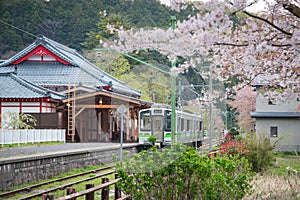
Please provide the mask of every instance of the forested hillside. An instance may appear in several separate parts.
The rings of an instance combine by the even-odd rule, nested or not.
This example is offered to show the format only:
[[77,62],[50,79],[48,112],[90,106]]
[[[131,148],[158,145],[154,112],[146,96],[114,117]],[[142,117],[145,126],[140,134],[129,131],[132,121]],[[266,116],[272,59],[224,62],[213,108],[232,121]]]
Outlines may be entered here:
[[[34,36],[42,34],[65,45],[80,51],[84,47],[82,43],[87,39],[87,33],[94,31],[99,31],[97,24],[101,19],[100,12],[105,10],[107,14],[117,14],[127,19],[131,26],[142,27],[152,27],[150,26],[167,27],[170,25],[170,19],[171,11],[166,7],[162,5],[155,0],[137,0],[133,1],[125,0],[0,0],[0,22],[1,26],[0,39],[0,58],[5,59],[22,49],[35,40]],[[7,23],[16,27],[14,28],[6,24]],[[21,29],[29,33],[18,30]]]

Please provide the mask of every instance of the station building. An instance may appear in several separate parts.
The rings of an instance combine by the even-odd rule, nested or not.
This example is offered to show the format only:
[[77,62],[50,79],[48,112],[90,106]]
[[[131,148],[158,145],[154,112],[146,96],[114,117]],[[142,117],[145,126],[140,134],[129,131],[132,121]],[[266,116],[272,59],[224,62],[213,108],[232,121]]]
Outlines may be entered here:
[[7,112],[14,112],[30,114],[37,119],[37,124],[35,128],[44,129],[42,128],[65,129],[67,141],[74,142],[92,142],[119,141],[120,138],[121,116],[117,109],[121,106],[126,108],[126,112],[122,115],[123,119],[123,137],[125,141],[137,141],[137,128],[138,110],[151,106],[151,102],[140,100],[141,92],[127,85],[101,70],[95,66],[81,55],[75,50],[41,35],[30,45],[9,59],[0,63],[0,113],[2,117]]

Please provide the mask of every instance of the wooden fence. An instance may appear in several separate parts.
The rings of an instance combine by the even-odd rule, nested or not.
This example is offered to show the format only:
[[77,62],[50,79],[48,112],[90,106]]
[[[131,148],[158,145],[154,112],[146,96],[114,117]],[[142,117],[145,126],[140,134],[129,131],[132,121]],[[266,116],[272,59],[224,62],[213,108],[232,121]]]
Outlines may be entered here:
[[[114,189],[114,200],[131,200],[132,198],[128,195],[122,194],[121,190],[120,188],[116,186],[116,183],[121,180],[115,174],[115,179],[111,181],[110,182],[108,178],[102,178],[102,184],[97,186],[94,186],[94,184],[86,184],[86,190],[76,192],[75,188],[71,188],[71,187],[66,188],[66,194],[68,195],[55,199],[58,200],[75,200],[79,197],[83,197],[84,196],[86,200],[94,200],[95,198],[95,192],[99,190],[101,190],[101,198],[97,198],[103,200],[107,200],[111,199],[110,194],[109,196],[110,190],[110,186],[115,186]],[[52,194],[44,194],[42,198],[42,200],[52,200],[54,199],[54,195]]]

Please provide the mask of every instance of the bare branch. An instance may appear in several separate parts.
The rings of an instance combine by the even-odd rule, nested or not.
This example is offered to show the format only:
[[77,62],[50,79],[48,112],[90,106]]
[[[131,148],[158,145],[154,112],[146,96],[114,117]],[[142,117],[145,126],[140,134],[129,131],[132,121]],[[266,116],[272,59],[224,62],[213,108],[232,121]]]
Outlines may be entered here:
[[222,43],[217,42],[213,44],[215,45],[222,46],[220,45],[226,46],[241,47],[245,47],[249,45],[248,43],[244,44],[240,44],[228,43],[220,42]]
[[250,13],[246,11],[243,11],[244,13],[251,17],[262,21],[265,22],[276,29],[285,34],[289,36],[292,36],[292,33],[288,32],[277,26],[271,22],[266,19],[263,18]]
[[[221,46],[223,45],[224,46],[240,47],[245,47],[249,45],[249,43],[242,44],[228,43],[221,42],[217,42],[213,44],[219,46]],[[268,44],[274,47],[289,47],[293,45],[290,44],[281,44],[269,43],[268,41]]]

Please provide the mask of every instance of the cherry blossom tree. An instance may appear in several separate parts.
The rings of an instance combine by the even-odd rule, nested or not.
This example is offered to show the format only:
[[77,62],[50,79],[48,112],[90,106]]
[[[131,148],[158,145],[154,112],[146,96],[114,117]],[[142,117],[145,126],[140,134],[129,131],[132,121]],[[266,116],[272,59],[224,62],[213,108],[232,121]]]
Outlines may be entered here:
[[237,91],[233,101],[228,101],[228,103],[232,108],[236,108],[236,109],[239,114],[237,118],[239,127],[240,127],[247,133],[251,133],[249,132],[253,131],[254,120],[251,118],[250,113],[251,112],[255,111],[255,105],[256,95],[251,86],[245,86],[245,87]]
[[296,93],[299,97],[300,73],[300,58],[299,54],[300,48],[300,4],[298,0],[281,0],[265,1],[266,5],[264,11],[258,13],[249,11],[248,7],[256,4],[258,0],[213,0],[202,2],[203,1],[180,0],[171,0],[171,7],[176,11],[180,12],[188,6],[193,6],[194,11],[185,21],[178,21],[174,30],[172,28],[166,29],[159,28],[143,29],[134,29],[126,30],[110,26],[110,31],[117,31],[119,39],[105,44],[108,47],[121,50],[127,52],[132,52],[142,50],[156,50],[162,54],[167,55],[170,61],[175,61],[179,56],[184,58],[185,62],[170,70],[174,74],[181,72],[191,66],[194,67],[206,60],[212,62],[214,72],[213,75],[222,81],[226,81],[234,75],[238,77],[239,81],[239,85],[231,89],[236,90],[250,84],[256,79],[267,81],[269,86],[277,89],[272,91],[276,98],[287,96],[291,93]]

